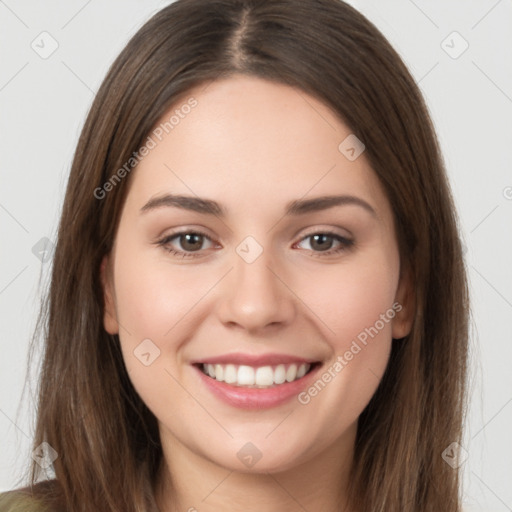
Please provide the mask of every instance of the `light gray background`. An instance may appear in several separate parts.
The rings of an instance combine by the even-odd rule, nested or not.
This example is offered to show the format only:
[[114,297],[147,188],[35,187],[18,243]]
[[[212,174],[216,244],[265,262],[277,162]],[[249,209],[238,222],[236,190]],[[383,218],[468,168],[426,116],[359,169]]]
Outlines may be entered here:
[[[404,59],[423,92],[437,128],[462,223],[473,304],[472,349],[472,399],[464,447],[469,457],[464,464],[465,509],[469,511],[512,511],[512,270],[512,0],[429,1],[421,0],[352,0],[351,3],[380,28]],[[29,392],[18,409],[25,373],[28,342],[34,327],[41,292],[48,279],[51,260],[43,262],[31,250],[44,237],[54,241],[61,204],[74,149],[90,103],[109,66],[132,34],[154,13],[169,2],[145,1],[32,1],[0,0],[0,142],[1,146],[0,231],[1,241],[0,300],[1,316],[0,391],[0,491],[11,489],[30,460],[30,439],[33,427],[33,406]],[[59,45],[54,53],[44,60],[30,45],[48,50],[52,41],[41,32],[46,31]],[[470,45],[459,57],[465,41]]]

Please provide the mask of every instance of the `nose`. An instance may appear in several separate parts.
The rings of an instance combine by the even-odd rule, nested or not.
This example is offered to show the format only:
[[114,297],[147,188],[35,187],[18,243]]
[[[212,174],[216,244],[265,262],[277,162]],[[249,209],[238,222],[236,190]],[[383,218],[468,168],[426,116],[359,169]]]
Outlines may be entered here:
[[252,333],[260,333],[286,326],[293,322],[296,314],[296,298],[292,290],[286,282],[286,277],[271,261],[269,251],[263,250],[262,254],[254,261],[249,263],[235,253],[233,259],[233,268],[222,282],[217,303],[217,310],[219,318],[225,325],[242,329]]

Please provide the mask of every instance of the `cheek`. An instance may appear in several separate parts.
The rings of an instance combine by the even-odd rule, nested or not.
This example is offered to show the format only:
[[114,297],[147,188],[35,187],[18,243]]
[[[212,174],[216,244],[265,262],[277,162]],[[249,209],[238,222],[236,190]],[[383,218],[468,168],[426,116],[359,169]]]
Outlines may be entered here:
[[[303,283],[303,293],[306,302],[319,317],[327,329],[326,333],[334,348],[345,351],[347,343],[372,326],[392,307],[396,291],[396,284],[398,273],[398,266],[384,258],[359,261],[357,265],[341,265],[317,274],[313,286]],[[377,323],[378,330],[386,336],[390,336],[391,330],[391,321]]]
[[[197,320],[198,303],[215,281],[212,275],[210,280],[199,279],[198,273],[194,274],[157,262],[133,251],[134,257],[120,257],[116,263],[115,280],[117,313],[120,326],[119,334],[124,361],[132,383],[150,409],[155,410],[162,399],[173,393],[181,393],[180,387],[172,377],[180,378],[180,346],[187,341],[186,334]],[[155,390],[167,390],[165,394]]]
[[[367,404],[376,389],[388,363],[392,341],[392,321],[396,314],[395,296],[398,273],[397,260],[379,257],[361,261],[356,265],[339,266],[318,276],[314,286],[303,284],[303,294],[308,305],[319,317],[318,325],[322,324],[326,340],[329,344],[332,356],[326,367],[324,382],[330,382],[327,386],[330,390],[323,397],[324,404],[329,402],[335,411],[340,400],[356,417]],[[322,384],[317,387],[322,390]]]
[[116,261],[115,284],[118,316],[125,329],[125,338],[132,343],[141,341],[140,337],[153,339],[157,344],[166,343],[175,338],[174,333],[180,330],[187,315],[196,311],[195,307],[216,281],[216,277],[209,271],[194,270],[192,265],[180,265],[172,262],[164,249],[152,247],[142,247],[135,241],[125,235],[124,239],[120,237],[119,247],[124,246],[124,251],[119,250],[120,255]]

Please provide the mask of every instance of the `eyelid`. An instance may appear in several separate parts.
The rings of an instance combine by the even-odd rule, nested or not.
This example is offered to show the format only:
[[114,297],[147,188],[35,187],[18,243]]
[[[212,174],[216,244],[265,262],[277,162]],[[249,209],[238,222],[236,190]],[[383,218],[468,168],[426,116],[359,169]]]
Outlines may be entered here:
[[178,238],[187,234],[194,234],[202,236],[210,241],[214,245],[220,245],[214,237],[201,228],[190,228],[186,227],[184,228],[179,228],[175,231],[170,232],[160,236],[153,242],[157,244],[168,243],[167,241]]
[[[322,233],[340,236],[340,237],[349,239],[353,239],[354,237],[353,235],[348,229],[337,226],[320,225],[310,228],[306,229],[306,232],[301,235],[301,240],[305,237],[310,236],[316,234]],[[298,237],[302,230],[299,230],[294,237]]]
[[184,225],[176,228],[166,229],[161,232],[163,233],[158,235],[150,242],[153,244],[162,245],[162,242],[169,243],[165,241],[167,241],[174,238],[178,238],[180,235],[193,234],[201,235],[211,241],[215,245],[220,245],[216,240],[215,236],[212,235],[208,229],[201,227],[188,226]]

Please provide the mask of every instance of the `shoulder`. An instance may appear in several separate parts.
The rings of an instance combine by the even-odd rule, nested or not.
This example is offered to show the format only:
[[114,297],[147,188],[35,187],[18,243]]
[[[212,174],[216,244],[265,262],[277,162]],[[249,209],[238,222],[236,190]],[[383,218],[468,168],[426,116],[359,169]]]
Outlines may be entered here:
[[0,512],[50,512],[42,503],[41,501],[33,497],[29,494],[20,490],[7,491],[9,492],[0,493]]
[[0,512],[61,512],[62,508],[49,505],[48,498],[55,496],[55,490],[59,487],[55,480],[52,481],[40,482],[33,485],[0,493]]

